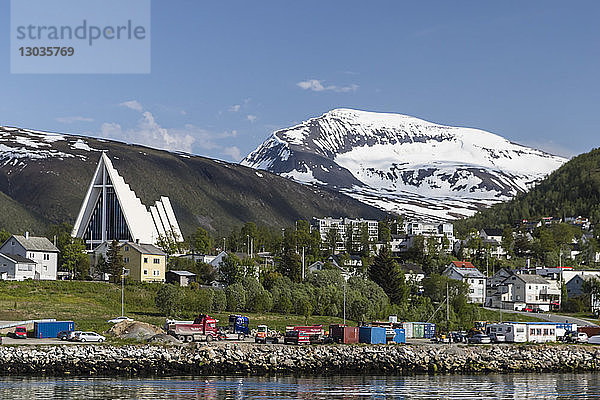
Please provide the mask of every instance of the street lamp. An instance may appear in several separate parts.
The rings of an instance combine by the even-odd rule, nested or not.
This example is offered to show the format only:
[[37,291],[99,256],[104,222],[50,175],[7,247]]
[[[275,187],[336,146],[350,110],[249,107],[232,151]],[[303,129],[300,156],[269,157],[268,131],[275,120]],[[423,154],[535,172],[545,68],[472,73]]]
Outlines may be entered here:
[[124,316],[124,283],[125,271],[125,267],[122,267],[122,273],[121,278],[122,283],[121,308],[121,316]]

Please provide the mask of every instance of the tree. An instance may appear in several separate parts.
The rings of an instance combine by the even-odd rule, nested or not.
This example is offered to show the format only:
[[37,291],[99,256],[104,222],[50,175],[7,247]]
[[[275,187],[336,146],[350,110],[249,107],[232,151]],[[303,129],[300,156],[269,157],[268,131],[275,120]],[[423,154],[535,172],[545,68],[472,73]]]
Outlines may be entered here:
[[176,316],[180,311],[182,307],[183,302],[183,298],[182,291],[177,287],[171,284],[166,284],[161,286],[157,293],[155,297],[155,304],[160,311],[167,317]]
[[156,244],[159,249],[163,250],[167,254],[167,258],[171,258],[171,255],[176,254],[179,250],[179,246],[176,239],[170,235],[165,235],[159,234]]
[[297,282],[301,282],[301,258],[292,248],[286,249],[283,255],[279,264],[279,272],[284,276],[289,277],[292,281]]
[[64,245],[62,252],[63,265],[63,269],[65,269],[69,272],[71,276],[77,279],[85,279],[89,274],[89,270],[90,264],[88,255],[85,252],[85,246],[82,239],[78,238],[71,238],[70,243]]
[[241,283],[236,283],[227,287],[225,291],[226,296],[227,300],[227,309],[230,311],[243,311],[246,306],[246,291]]
[[6,242],[12,235],[10,232],[4,229],[1,229],[0,232],[0,244],[2,244]]
[[190,247],[193,252],[199,254],[205,254],[209,252],[211,248],[211,237],[205,229],[198,227],[195,233],[192,234],[190,238]]
[[378,222],[378,240],[381,242],[385,243],[389,243],[391,240],[391,232],[390,225],[388,220],[383,220]]
[[360,240],[361,254],[364,256],[368,256],[370,252],[370,238],[368,229],[368,225],[365,223],[361,223],[360,228]]
[[387,246],[383,246],[375,257],[369,271],[369,275],[370,279],[380,286],[388,296],[391,302],[395,304],[399,304],[405,301],[408,295],[408,289],[406,284],[404,275],[397,264],[392,257],[391,249]]
[[309,253],[314,261],[315,261],[319,258],[321,250],[321,237],[320,232],[316,229],[314,229],[310,234],[310,242],[309,246],[310,248]]
[[354,249],[354,230],[351,224],[350,224],[345,227],[345,247],[346,253],[350,254],[353,253]]
[[330,254],[331,255],[335,254],[336,249],[337,247],[337,243],[341,240],[339,232],[337,228],[331,228],[326,232],[325,242]]
[[502,248],[506,251],[509,257],[512,257],[514,254],[514,249],[513,249],[515,241],[513,231],[510,227],[505,227],[507,228],[504,228],[502,236],[501,243]]
[[125,265],[123,258],[123,256],[120,251],[120,246],[119,241],[113,240],[110,245],[107,252],[107,267],[108,272],[111,276],[111,282],[118,283],[123,272]]
[[228,253],[219,264],[220,280],[227,285],[231,285],[235,283],[240,282],[243,277],[243,268],[240,263],[240,261],[233,253]]

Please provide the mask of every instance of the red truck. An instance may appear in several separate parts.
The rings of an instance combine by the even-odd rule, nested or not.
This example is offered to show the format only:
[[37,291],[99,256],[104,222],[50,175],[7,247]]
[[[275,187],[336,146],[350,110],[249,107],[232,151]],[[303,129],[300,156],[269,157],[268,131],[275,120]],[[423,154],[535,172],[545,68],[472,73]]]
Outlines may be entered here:
[[315,325],[313,326],[297,326],[289,327],[291,326],[286,327],[286,331],[298,331],[308,335],[310,343],[323,343],[324,337],[324,330],[322,325]]
[[17,326],[13,334],[14,338],[22,339],[26,339],[27,337],[27,328],[24,326]]
[[168,324],[167,329],[168,334],[173,336],[183,342],[202,341],[210,342],[218,339],[217,322],[219,321],[205,314],[200,314],[191,324],[187,323],[177,323],[177,322]]

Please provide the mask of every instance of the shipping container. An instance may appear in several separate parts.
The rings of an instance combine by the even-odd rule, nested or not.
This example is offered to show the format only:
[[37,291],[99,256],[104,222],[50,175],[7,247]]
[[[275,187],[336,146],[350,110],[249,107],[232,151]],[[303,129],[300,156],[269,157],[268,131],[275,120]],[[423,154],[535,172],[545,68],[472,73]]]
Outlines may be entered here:
[[424,338],[425,330],[425,328],[424,323],[418,322],[413,322],[413,338]]
[[435,324],[431,323],[425,323],[424,328],[424,338],[430,339],[435,337],[436,332],[436,328]]
[[405,331],[405,335],[406,339],[410,339],[413,338],[413,323],[411,322],[406,322],[402,323],[403,328]]
[[359,343],[359,331],[358,327],[349,327],[341,325],[330,325],[330,335],[334,342],[348,344],[355,343]]
[[53,322],[34,322],[34,334],[36,338],[56,338],[59,332],[64,331],[74,331],[74,321],[55,321]]
[[405,330],[401,328],[396,328],[395,330],[394,328],[395,334],[393,341],[395,343],[406,343],[406,339]]
[[381,327],[368,327],[364,326],[359,328],[359,339],[360,343],[379,344],[386,344],[386,329]]

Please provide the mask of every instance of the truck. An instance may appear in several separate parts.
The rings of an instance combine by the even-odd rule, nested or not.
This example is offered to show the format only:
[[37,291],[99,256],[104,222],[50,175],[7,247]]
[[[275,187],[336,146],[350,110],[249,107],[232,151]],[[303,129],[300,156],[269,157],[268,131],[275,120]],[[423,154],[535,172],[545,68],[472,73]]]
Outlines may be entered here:
[[324,343],[324,330],[322,325],[314,325],[312,326],[290,326],[286,327],[286,332],[293,331],[298,331],[306,334],[309,338],[310,343]]
[[205,314],[199,314],[192,323],[185,323],[175,322],[167,323],[167,333],[183,342],[203,341],[210,342],[214,340],[218,340],[217,320]]
[[249,323],[249,319],[247,316],[237,315],[229,315],[229,325],[226,327],[219,327],[218,331],[218,340],[243,340],[250,334]]
[[12,334],[13,337],[17,339],[27,339],[27,328],[24,326],[17,326]]
[[258,325],[257,330],[255,337],[255,343],[260,343],[267,344],[265,343],[279,344],[279,335],[274,332],[269,332],[267,325]]

